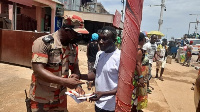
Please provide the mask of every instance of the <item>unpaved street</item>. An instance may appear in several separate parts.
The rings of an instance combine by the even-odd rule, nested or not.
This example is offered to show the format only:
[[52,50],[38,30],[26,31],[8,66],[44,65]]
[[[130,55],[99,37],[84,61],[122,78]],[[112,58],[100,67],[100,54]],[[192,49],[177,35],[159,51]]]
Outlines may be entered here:
[[[198,71],[193,68],[195,67],[188,67],[182,66],[174,61],[172,64],[167,64],[164,74],[164,80],[163,82],[157,79],[152,79],[150,84],[154,88],[153,92],[149,96],[149,100],[148,107],[143,111],[148,112],[195,112],[193,92],[190,88],[192,87],[192,83],[195,79]],[[0,112],[26,112],[25,104],[24,99],[25,101],[25,96],[24,91],[25,89],[29,90],[30,78],[31,78],[32,70],[29,68],[1,63],[0,64],[0,101]],[[85,102],[80,104],[76,104],[69,96],[68,99],[68,108],[69,112],[94,112],[94,103]],[[82,73],[87,73],[87,64],[86,53],[84,49],[80,47],[79,56],[79,60],[80,68]],[[95,90],[88,91],[86,88],[86,83],[83,87],[86,91],[86,93],[90,93]],[[153,71],[152,73],[155,77],[155,63],[153,66]]]

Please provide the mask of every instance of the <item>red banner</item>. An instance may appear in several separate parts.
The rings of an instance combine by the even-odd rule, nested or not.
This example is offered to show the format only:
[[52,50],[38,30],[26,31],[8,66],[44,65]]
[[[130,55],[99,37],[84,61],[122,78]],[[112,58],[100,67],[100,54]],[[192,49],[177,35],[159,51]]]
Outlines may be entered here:
[[119,71],[119,76],[118,87],[116,97],[116,108],[115,112],[130,112],[131,110],[131,103],[133,90],[133,86],[132,82],[134,75],[136,64],[136,59],[138,47],[138,40],[140,31],[140,27],[142,18],[143,0],[126,0],[126,6],[125,15],[123,35],[122,46]]
[[119,11],[116,10],[113,21],[113,26],[116,26],[114,27],[119,28],[120,26],[121,19],[121,15]]

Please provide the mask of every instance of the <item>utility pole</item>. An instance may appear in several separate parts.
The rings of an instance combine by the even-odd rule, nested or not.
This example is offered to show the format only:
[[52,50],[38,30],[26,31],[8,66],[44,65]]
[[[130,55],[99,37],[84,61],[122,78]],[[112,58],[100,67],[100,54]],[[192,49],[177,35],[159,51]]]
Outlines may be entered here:
[[94,0],[94,13],[97,13],[97,0]]
[[159,26],[158,31],[161,31],[161,27],[163,23],[163,11],[166,11],[165,0],[161,0],[161,5],[150,5],[150,7],[153,6],[161,6],[160,18],[158,22]]
[[160,18],[158,22],[159,26],[158,31],[162,30],[161,29],[161,27],[163,23],[163,14],[164,8],[166,12],[165,1],[166,0],[162,0],[161,5],[161,7]]
[[124,0],[121,0],[122,6],[123,4],[123,9],[121,11],[122,15],[122,19],[123,21],[124,9]]
[[190,22],[189,24],[188,35],[189,35],[190,28],[190,24],[193,23],[198,23],[196,22]]
[[199,22],[198,17],[200,14],[188,14],[191,15],[196,15],[196,17],[197,15],[195,28],[196,32],[196,37],[197,39],[198,28],[198,24]]

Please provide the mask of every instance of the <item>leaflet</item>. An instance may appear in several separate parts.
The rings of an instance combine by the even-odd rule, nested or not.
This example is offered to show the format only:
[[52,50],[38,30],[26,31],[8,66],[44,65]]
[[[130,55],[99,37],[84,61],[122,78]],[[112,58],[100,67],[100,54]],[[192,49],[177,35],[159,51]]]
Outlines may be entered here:
[[75,91],[72,90],[64,93],[68,95],[71,97],[78,103],[80,103],[86,101],[87,99],[92,97],[96,95],[90,94],[81,95]]

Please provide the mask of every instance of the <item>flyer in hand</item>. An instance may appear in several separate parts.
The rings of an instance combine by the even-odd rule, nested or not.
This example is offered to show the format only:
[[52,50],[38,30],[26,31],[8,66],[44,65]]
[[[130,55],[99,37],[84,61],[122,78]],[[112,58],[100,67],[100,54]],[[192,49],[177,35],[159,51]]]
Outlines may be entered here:
[[68,95],[71,97],[78,103],[80,103],[87,100],[87,99],[92,97],[96,95],[90,94],[81,95],[75,91],[72,90],[64,93]]

